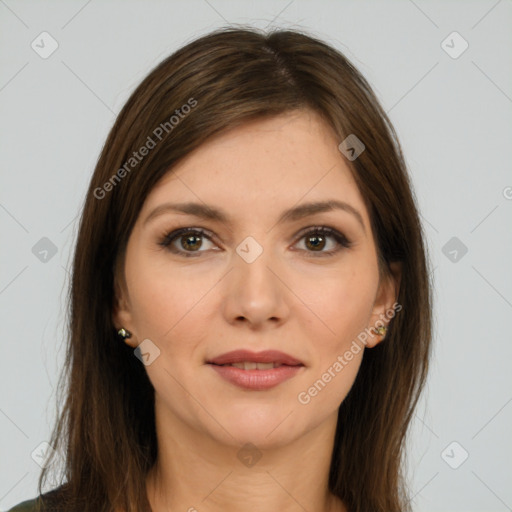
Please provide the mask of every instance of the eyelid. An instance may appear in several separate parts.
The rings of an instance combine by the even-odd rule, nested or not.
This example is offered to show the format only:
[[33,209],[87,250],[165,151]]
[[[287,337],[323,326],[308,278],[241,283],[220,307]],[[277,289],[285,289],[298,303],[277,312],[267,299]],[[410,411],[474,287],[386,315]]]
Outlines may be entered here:
[[337,246],[335,249],[328,251],[321,251],[317,252],[313,251],[304,251],[313,257],[329,256],[337,253],[343,249],[347,249],[353,246],[353,242],[341,231],[328,225],[315,225],[304,228],[298,232],[295,236],[297,239],[294,245],[295,245],[307,235],[310,233],[314,234],[318,233],[324,236],[332,238],[336,241]]
[[[313,234],[318,233],[327,237],[334,239],[337,247],[328,251],[314,251],[300,250],[298,251],[308,253],[308,257],[319,257],[332,255],[344,249],[350,248],[354,243],[347,238],[345,234],[337,229],[328,225],[313,225],[301,229],[293,237],[294,242],[293,246],[297,245],[304,237],[311,233]],[[201,253],[208,252],[207,250],[190,251],[178,250],[170,247],[175,241],[185,234],[190,233],[206,238],[211,242],[218,245],[215,234],[210,231],[200,227],[188,226],[181,228],[173,229],[166,231],[160,239],[159,245],[178,255],[183,255],[187,257],[199,256]]]
[[[187,233],[191,233],[206,238],[213,243],[218,245],[215,239],[215,235],[211,232],[203,228],[190,226],[174,229],[165,232],[165,233],[158,244],[171,251],[173,250],[169,248],[174,241]],[[172,251],[179,254],[192,255],[207,251],[199,251],[195,252],[191,251]]]

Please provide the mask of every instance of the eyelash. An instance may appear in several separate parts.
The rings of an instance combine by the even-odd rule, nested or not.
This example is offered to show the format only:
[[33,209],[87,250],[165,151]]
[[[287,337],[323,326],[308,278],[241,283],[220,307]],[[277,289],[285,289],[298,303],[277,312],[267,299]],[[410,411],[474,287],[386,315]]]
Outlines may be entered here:
[[[311,253],[314,257],[323,257],[333,255],[337,253],[343,248],[350,248],[353,244],[343,234],[336,230],[327,226],[317,226],[306,228],[307,230],[300,233],[297,242],[308,236],[318,234],[328,237],[332,237],[338,244],[337,248],[326,251],[322,251],[318,252],[305,250],[305,252]],[[198,257],[201,253],[207,251],[185,251],[174,248],[171,244],[181,236],[188,234],[205,237],[214,244],[211,236],[206,230],[199,228],[182,228],[166,234],[159,243],[159,245],[176,254],[182,255],[186,257]]]

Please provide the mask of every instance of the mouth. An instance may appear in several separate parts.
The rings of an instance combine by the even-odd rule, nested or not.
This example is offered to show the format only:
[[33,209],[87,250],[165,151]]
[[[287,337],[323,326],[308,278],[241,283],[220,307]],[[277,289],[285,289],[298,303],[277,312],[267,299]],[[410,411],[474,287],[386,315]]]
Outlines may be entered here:
[[247,390],[264,390],[269,389],[297,375],[305,365],[300,361],[287,354],[277,351],[271,350],[255,353],[244,350],[230,352],[206,361],[216,372],[223,379],[234,385]]
[[[248,368],[240,367],[242,369],[247,369],[249,370],[256,369],[259,364],[262,369],[269,369],[273,367],[277,367],[282,365],[293,366],[304,366],[301,361],[283,352],[275,350],[267,350],[259,352],[254,352],[247,350],[236,350],[218,356],[205,362],[219,366],[232,365],[237,365],[241,364],[250,366]],[[261,365],[274,365],[272,366],[263,366]]]
[[[276,362],[262,363],[251,361],[245,361],[243,362],[231,363],[219,365],[215,365],[224,367],[229,366],[238,368],[242,370],[267,370],[284,366],[300,366],[298,365],[287,365]],[[215,364],[214,362],[209,364]]]

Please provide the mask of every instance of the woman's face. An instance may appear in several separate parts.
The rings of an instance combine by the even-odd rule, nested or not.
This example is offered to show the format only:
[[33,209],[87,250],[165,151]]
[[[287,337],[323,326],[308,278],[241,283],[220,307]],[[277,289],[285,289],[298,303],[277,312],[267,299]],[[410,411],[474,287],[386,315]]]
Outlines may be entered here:
[[[125,341],[135,348],[140,343],[146,370],[155,390],[155,406],[158,414],[167,424],[192,430],[226,444],[239,445],[248,441],[262,448],[293,441],[326,421],[335,422],[337,410],[355,380],[363,355],[361,335],[387,312],[397,298],[392,280],[379,281],[376,249],[365,204],[338,147],[340,142],[328,126],[314,112],[298,111],[269,119],[253,121],[215,137],[190,154],[157,184],[145,201],[128,242],[124,270],[125,284],[118,289],[119,302],[114,315],[115,326],[130,330],[133,336]],[[318,204],[336,200],[340,207],[304,208],[311,203]],[[366,333],[366,347],[372,347],[382,338]],[[240,349],[248,353],[229,354]]]

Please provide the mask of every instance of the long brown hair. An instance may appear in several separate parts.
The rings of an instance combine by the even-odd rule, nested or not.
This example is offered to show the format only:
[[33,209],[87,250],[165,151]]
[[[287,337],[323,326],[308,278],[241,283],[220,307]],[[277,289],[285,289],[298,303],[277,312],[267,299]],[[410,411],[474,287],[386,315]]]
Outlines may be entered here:
[[[320,114],[342,141],[353,133],[365,144],[365,150],[356,160],[347,159],[368,208],[381,266],[388,273],[390,262],[401,262],[402,272],[398,301],[403,310],[391,320],[385,341],[365,352],[359,372],[347,397],[340,406],[329,480],[330,491],[344,502],[352,512],[383,512],[411,510],[403,469],[406,434],[427,374],[431,339],[431,294],[427,259],[420,221],[405,163],[395,131],[367,81],[340,52],[316,38],[299,31],[284,30],[264,33],[255,29],[226,27],[194,40],[161,62],[138,86],[120,112],[98,160],[84,204],[73,261],[69,317],[69,340],[60,388],[64,401],[50,443],[64,458],[58,488],[47,494],[47,505],[93,512],[120,510],[128,512],[150,511],[145,478],[158,455],[154,416],[154,391],[143,366],[130,348],[117,337],[112,321],[116,280],[130,233],[145,199],[157,182],[180,160],[214,134],[250,120],[308,108]],[[39,494],[48,478],[50,462],[39,477]],[[141,147],[149,148],[142,157]]]

